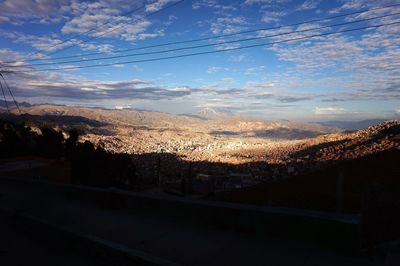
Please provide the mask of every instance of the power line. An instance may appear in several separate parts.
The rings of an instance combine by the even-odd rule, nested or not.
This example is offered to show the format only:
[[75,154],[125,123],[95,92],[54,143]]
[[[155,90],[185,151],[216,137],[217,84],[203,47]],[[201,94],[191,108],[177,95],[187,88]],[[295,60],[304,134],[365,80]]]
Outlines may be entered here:
[[8,104],[4,90],[2,84],[0,80],[0,88],[1,88],[5,103],[7,110],[8,113],[10,113],[9,107]]
[[[75,47],[80,44],[86,43],[103,36],[125,26],[122,22],[119,26],[113,27],[110,29],[95,36],[93,36],[84,40],[79,41],[59,50],[57,50],[53,52],[47,53],[47,55],[52,55],[69,49]],[[175,2],[172,4],[164,7],[158,10],[143,16],[131,22],[132,24],[154,15],[160,13],[181,3],[185,1],[186,0],[182,0]],[[75,37],[72,37],[65,40],[60,43],[54,44],[46,49],[55,47],[72,40]],[[141,9],[147,5],[145,5],[141,6],[141,7],[131,11],[128,13],[133,13]],[[76,35],[79,36],[93,31],[96,29],[93,29],[86,32]],[[40,59],[32,59],[30,60],[22,60],[25,62],[29,62],[37,60],[42,60]],[[31,56],[43,52],[43,48],[42,50],[34,53],[29,56]],[[18,61],[10,61],[8,62],[2,62],[5,63],[14,63]],[[106,25],[112,23],[110,22],[106,23],[101,25],[101,26]]]
[[[261,28],[233,33],[201,38],[179,41],[153,45],[132,48],[128,49],[119,50],[113,51],[116,53],[120,53],[137,50],[141,50],[150,48],[154,48],[172,45],[179,44],[189,43],[203,41],[228,37],[244,34],[270,30],[275,30],[287,27],[297,26],[307,24],[329,20],[368,12],[400,6],[400,3],[396,4],[379,7],[367,9],[338,15],[320,18],[306,21],[289,24],[273,27],[269,27]],[[101,54],[105,54],[102,52],[92,52],[94,53],[89,53],[78,55],[66,56],[50,58],[53,60],[73,58],[76,58]],[[48,59],[40,59],[33,59],[23,60],[26,62],[42,61]],[[18,62],[16,61],[3,62],[4,64]]]
[[9,86],[8,87],[8,82],[7,84],[6,80],[1,72],[0,71],[0,76],[1,76],[3,80],[5,85],[9,92],[18,110],[20,115],[22,114],[18,104],[14,97],[14,96]]
[[[400,14],[400,12],[396,13],[390,14],[380,16],[346,22],[318,27],[311,28],[307,29],[275,34],[257,37],[248,38],[222,42],[216,43],[193,46],[184,47],[166,50],[141,53],[122,55],[111,56],[94,58],[88,59],[75,60],[56,62],[43,63],[33,64],[28,64],[31,66],[37,66],[54,65],[65,64],[86,62],[104,60],[114,59],[121,58],[156,54],[160,54],[179,51],[186,50],[209,47],[242,42],[251,41],[269,38],[276,37],[298,33],[302,33],[310,31],[318,30],[347,25],[368,21],[398,15]],[[24,67],[29,65],[13,65],[15,66],[7,66],[13,68],[17,68]]]
[[[80,44],[86,43],[93,40],[103,36],[116,30],[117,29],[124,27],[124,25],[122,22],[119,26],[111,28],[110,30],[103,32],[102,33],[84,40],[78,42],[73,44],[68,47],[58,50],[52,53],[50,53],[50,55],[53,54],[58,53],[58,52],[67,50],[76,46]],[[142,18],[137,19],[130,23],[132,23],[132,24],[140,21],[145,18],[147,18],[151,16],[159,13],[175,6],[185,1],[186,0],[179,0],[181,1],[174,2],[174,3],[170,5],[153,12],[141,17]]]
[[32,72],[50,71],[67,70],[71,70],[89,68],[103,67],[119,65],[124,64],[138,63],[158,61],[165,60],[188,57],[202,55],[219,53],[253,48],[273,45],[283,43],[308,39],[325,36],[341,33],[351,32],[356,31],[368,29],[376,28],[398,24],[400,24],[400,20],[395,22],[382,24],[362,27],[331,32],[319,34],[300,37],[271,42],[268,43],[256,44],[246,46],[230,48],[219,50],[201,52],[179,55],[164,57],[148,59],[136,60],[130,61],[126,61],[114,63],[101,64],[81,66],[70,67],[56,68],[38,69],[24,70],[19,70],[13,71],[13,73]]
[[[47,46],[48,47],[43,48],[40,50],[29,55],[27,56],[31,56],[47,51],[44,49],[50,49],[59,46],[72,40],[77,37],[87,34],[88,34],[96,30],[97,29],[91,29],[84,32],[77,34],[73,35],[73,36],[59,42],[55,44]],[[140,10],[146,6],[145,4],[144,4],[139,7],[127,12],[123,14],[120,15],[122,16],[127,16],[132,14]],[[107,25],[111,23],[110,21],[106,22],[96,26],[98,27]],[[41,59],[37,59],[35,60],[39,60]]]

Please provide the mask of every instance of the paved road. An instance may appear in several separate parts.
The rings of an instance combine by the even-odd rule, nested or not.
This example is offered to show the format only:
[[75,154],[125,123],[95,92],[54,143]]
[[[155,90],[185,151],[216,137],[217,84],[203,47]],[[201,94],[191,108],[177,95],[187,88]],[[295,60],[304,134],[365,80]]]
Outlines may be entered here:
[[348,256],[331,252],[315,246],[297,241],[272,239],[261,239],[228,231],[214,230],[176,221],[155,213],[148,215],[125,209],[115,210],[104,209],[87,202],[68,200],[63,196],[48,188],[30,183],[20,182],[4,182],[0,180],[0,207],[18,211],[76,231],[95,236],[111,241],[184,265],[269,265],[273,266],[284,265],[321,265],[325,266],[334,265],[360,265],[364,266],[382,265],[364,257]]

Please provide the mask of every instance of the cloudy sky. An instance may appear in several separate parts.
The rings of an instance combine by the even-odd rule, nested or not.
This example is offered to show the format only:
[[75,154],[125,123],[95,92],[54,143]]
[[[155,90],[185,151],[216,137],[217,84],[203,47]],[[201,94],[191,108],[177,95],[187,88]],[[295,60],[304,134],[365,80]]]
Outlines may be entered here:
[[[68,0],[0,0],[0,68],[18,100],[33,103],[50,103],[118,108],[126,107],[176,113],[195,114],[205,108],[246,116],[253,116],[269,119],[284,119],[314,121],[333,120],[355,120],[371,118],[400,118],[400,32],[400,1],[342,0],[173,0],[110,0],[90,1]],[[376,10],[322,21],[314,20],[372,9]],[[154,47],[149,46],[203,38],[199,41]],[[205,54],[161,60],[157,59],[204,52]],[[315,22],[289,26],[284,26],[311,20]],[[382,10],[374,8],[399,4]],[[344,31],[364,27],[368,29],[354,31]],[[254,31],[267,28],[275,28],[271,30]],[[214,53],[207,52],[235,49]],[[328,34],[336,31],[343,31],[337,34]],[[312,34],[315,38],[303,38]],[[383,23],[388,25],[372,28]],[[236,34],[244,31],[253,31],[241,34]]]

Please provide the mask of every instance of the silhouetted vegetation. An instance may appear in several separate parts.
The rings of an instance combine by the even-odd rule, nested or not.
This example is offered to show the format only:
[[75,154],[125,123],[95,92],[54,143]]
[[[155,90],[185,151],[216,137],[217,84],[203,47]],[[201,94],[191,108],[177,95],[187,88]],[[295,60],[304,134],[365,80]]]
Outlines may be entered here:
[[37,141],[37,135],[32,132],[30,128],[23,125],[15,124],[0,120],[0,158],[19,156],[26,155],[34,153],[36,141]]
[[38,145],[38,149],[39,155],[40,155],[47,158],[58,158],[62,157],[64,150],[64,138],[62,132],[54,130],[54,129],[47,127],[40,127],[41,134],[39,137]]
[[74,129],[69,131],[69,137],[65,139],[63,133],[50,127],[40,126],[40,133],[33,132],[30,128],[21,123],[17,124],[5,121],[0,121],[0,157],[5,158],[30,155],[39,156],[51,159],[57,159],[64,158],[70,162],[71,170],[71,178],[73,183],[88,185],[107,187],[111,186],[120,187],[132,187],[137,185],[135,173],[135,168],[130,155],[126,154],[116,154],[108,152],[101,148],[95,148],[91,142],[87,141],[83,143],[78,142],[79,135],[78,130]]
[[66,142],[69,143],[68,158],[71,163],[71,168],[72,182],[103,187],[109,186],[120,187],[131,187],[136,185],[135,170],[131,157],[127,154],[115,154],[108,152],[101,148],[95,148],[91,142],[87,141],[83,143],[77,143],[75,140],[75,145],[70,144],[74,141],[71,137],[75,139],[76,135],[72,135]]

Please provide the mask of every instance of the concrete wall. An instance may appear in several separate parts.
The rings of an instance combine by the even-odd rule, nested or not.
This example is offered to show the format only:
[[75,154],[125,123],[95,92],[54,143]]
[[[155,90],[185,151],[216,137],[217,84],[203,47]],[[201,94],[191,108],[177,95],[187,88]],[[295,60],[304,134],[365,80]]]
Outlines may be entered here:
[[[95,204],[102,208],[126,208],[132,211],[141,212],[146,215],[159,214],[175,220],[179,223],[192,223],[202,226],[206,226],[218,230],[230,230],[260,238],[271,237],[292,239],[315,243],[321,246],[347,252],[354,252],[360,249],[360,241],[359,222],[357,216],[336,216],[336,214],[293,209],[263,207],[189,199],[164,195],[153,195],[109,189],[105,189],[68,185],[60,185],[30,181],[32,186],[40,186],[46,190],[57,191],[58,195],[74,200],[83,201]],[[1,182],[29,182],[25,181],[8,180],[1,179]]]
[[69,186],[62,189],[68,197],[95,202],[104,208],[127,208],[150,215],[154,212],[184,222],[196,223],[201,226],[206,226],[220,230],[231,230],[260,237],[275,237],[293,239],[299,239],[316,243],[331,248],[347,251],[357,250],[360,246],[359,220],[355,216],[344,216],[338,217],[334,214],[301,210],[277,208],[260,207],[237,204],[215,202],[150,195],[113,190]]

